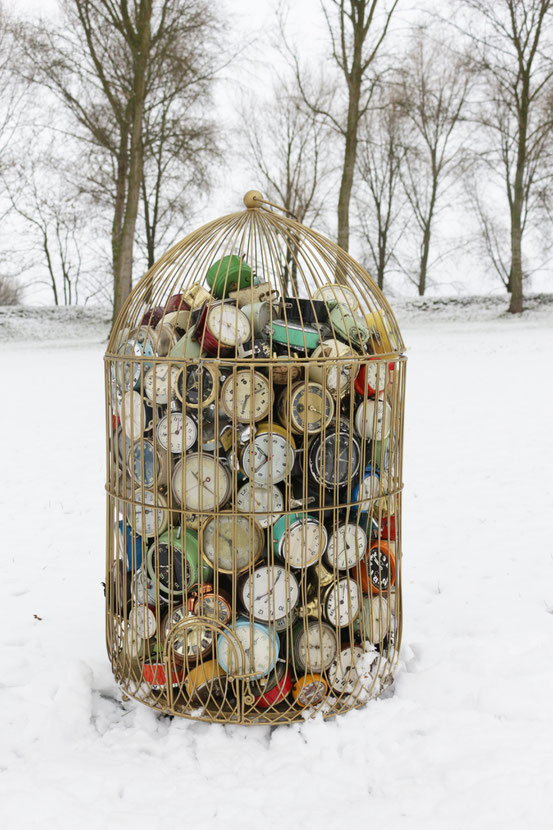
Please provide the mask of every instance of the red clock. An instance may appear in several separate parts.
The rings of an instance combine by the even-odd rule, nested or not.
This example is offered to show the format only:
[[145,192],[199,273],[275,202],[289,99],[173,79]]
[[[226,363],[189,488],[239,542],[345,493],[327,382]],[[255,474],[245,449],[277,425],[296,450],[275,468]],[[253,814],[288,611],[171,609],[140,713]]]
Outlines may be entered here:
[[[150,685],[153,690],[160,690],[166,687],[167,683],[165,665],[162,663],[148,663],[143,665],[143,673],[144,681]],[[173,686],[179,686],[182,682],[184,678],[184,673],[182,669],[175,668],[171,673],[171,682]]]
[[395,585],[396,567],[395,556],[389,545],[384,540],[372,544],[369,551],[358,566],[352,568],[352,574],[359,582],[365,594],[374,594],[385,593]]
[[[354,384],[355,389],[358,394],[364,397],[371,397],[375,395],[378,386],[379,394],[383,393],[387,384],[386,379],[386,366],[375,358],[367,364],[362,365],[355,379]],[[394,368],[394,362],[387,364],[390,371]]]
[[293,683],[290,672],[287,668],[284,673],[272,688],[266,691],[262,695],[255,697],[254,704],[260,708],[267,708],[284,700],[288,695],[292,689]]

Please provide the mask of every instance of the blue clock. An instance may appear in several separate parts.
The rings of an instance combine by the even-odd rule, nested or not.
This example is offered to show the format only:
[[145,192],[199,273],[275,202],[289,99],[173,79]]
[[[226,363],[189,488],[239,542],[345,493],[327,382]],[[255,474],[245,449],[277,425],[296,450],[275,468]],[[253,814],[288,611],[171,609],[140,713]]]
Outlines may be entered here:
[[[266,625],[243,618],[238,618],[231,634],[226,632],[219,635],[217,649],[218,662],[223,670],[230,676],[244,676],[250,679],[258,679],[267,675],[272,671],[278,658],[280,647],[280,641],[278,635]],[[242,648],[244,653],[245,660],[243,659]],[[239,642],[233,643],[233,639]]]
[[132,527],[121,519],[116,526],[117,530],[119,553],[121,559],[127,563],[127,572],[136,571],[141,567],[143,554],[142,541],[141,537],[134,534]]
[[361,512],[371,511],[375,501],[379,497],[380,476],[376,469],[373,470],[371,464],[367,464],[360,480],[352,490],[352,500],[359,503],[352,506],[352,510],[358,510]]

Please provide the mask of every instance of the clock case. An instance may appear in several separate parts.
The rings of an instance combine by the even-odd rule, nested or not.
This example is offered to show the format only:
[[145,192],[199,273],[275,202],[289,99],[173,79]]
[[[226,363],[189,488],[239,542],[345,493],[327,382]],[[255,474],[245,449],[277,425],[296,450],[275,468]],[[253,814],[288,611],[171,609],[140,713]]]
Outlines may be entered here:
[[[193,232],[163,255],[134,287],[114,325],[105,357],[107,466],[106,645],[115,678],[123,693],[165,714],[224,723],[290,723],[321,712],[325,719],[366,704],[392,682],[401,642],[402,614],[401,496],[406,358],[402,337],[389,303],[364,269],[352,257],[323,236],[275,210],[254,190],[245,195],[245,210],[229,214]],[[342,578],[357,583],[362,606],[345,627],[333,627],[338,655],[351,646],[358,658],[354,668],[348,665],[342,691],[337,690],[326,667],[317,676],[318,694],[310,700],[302,691],[314,684],[308,667],[295,661],[294,644],[301,629],[329,624],[322,608],[331,584]],[[307,567],[292,570],[273,539],[301,513],[317,522],[327,539],[345,522],[361,527],[368,537],[366,557],[348,571],[331,565],[325,551]],[[282,479],[277,459],[263,460],[285,502],[266,516],[263,551],[258,550],[254,479],[230,458],[240,458],[260,428],[291,443],[294,461]],[[171,472],[192,453],[213,457],[229,470],[231,492],[218,509],[191,509],[174,496]],[[249,615],[240,598],[240,584],[262,564],[284,575],[287,593],[294,578],[299,586],[299,597],[285,616],[272,614],[264,625]],[[239,544],[247,547],[249,565],[230,569],[207,567],[202,538],[204,525],[219,515],[250,520],[249,541],[242,532]],[[254,402],[241,403],[240,418],[233,419],[219,404],[223,383],[245,369],[265,376],[272,391],[271,407],[262,424],[256,419]],[[298,383],[320,383],[326,400],[326,377],[341,377],[340,368],[347,367],[345,386],[332,391],[332,418],[321,417],[321,428],[312,433],[309,407],[317,408],[317,399],[304,395],[305,421],[290,423],[291,396]],[[183,378],[192,371],[199,378],[197,399],[206,405],[188,405],[173,382],[166,405],[152,407],[144,392],[144,376],[158,367]],[[198,439],[188,452],[174,453],[157,442],[157,423],[169,411],[193,414],[198,426]],[[172,628],[162,626],[174,610],[210,584],[213,593],[231,599],[232,617],[186,616]],[[389,435],[382,442],[357,433],[354,412],[368,398],[391,407]],[[202,625],[214,646],[203,655],[183,659],[176,647],[187,627]],[[246,339],[241,308],[269,302],[269,323]],[[156,466],[151,487],[140,482],[133,464],[151,443],[164,462]],[[225,337],[206,331],[205,320],[210,303],[224,305]],[[360,503],[355,496],[367,467],[379,472],[373,492]],[[196,583],[176,592],[172,571],[184,573],[191,558],[198,565],[192,572]],[[237,510],[236,495],[248,480],[252,485],[251,511]],[[150,406],[143,433],[137,436],[133,406]],[[136,511],[151,511],[147,536],[136,532]],[[242,669],[229,675],[217,657],[221,641],[229,663]],[[216,377],[215,394],[203,395],[202,377]],[[169,555],[160,574],[157,547],[169,543]],[[338,349],[328,358],[317,344],[335,339]],[[242,326],[234,349],[228,345],[234,319]],[[327,435],[352,436],[350,445],[341,438],[337,456]],[[150,637],[144,621],[156,617],[156,636]],[[200,477],[186,486],[220,487]],[[393,562],[393,578],[373,570]],[[237,627],[249,629],[249,638],[236,639]],[[231,552],[238,543],[232,532],[225,542]],[[314,464],[317,444],[328,448]],[[369,368],[377,388],[364,382]],[[332,464],[340,465],[339,476],[327,471]],[[267,606],[275,599],[268,585]],[[350,474],[342,474],[346,455]]]

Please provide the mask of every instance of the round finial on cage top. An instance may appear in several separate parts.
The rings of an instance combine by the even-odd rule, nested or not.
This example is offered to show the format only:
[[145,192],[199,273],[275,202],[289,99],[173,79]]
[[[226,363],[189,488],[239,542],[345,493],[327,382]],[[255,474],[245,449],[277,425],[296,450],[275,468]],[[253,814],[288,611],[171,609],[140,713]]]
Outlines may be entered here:
[[260,206],[259,202],[263,201],[263,196],[259,191],[255,190],[249,190],[245,195],[243,200],[245,205],[248,209],[258,209]]

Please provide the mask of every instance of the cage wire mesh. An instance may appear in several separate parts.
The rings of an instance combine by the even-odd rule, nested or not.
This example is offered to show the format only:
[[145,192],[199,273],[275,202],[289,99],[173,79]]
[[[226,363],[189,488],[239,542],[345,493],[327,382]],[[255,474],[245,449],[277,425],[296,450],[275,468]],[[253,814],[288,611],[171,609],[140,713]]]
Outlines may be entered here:
[[364,269],[340,248],[313,230],[273,211],[257,191],[245,194],[246,209],[205,225],[171,248],[138,283],[115,322],[105,357],[107,471],[106,637],[114,674],[124,692],[162,712],[210,721],[250,723],[294,722],[321,711],[326,718],[364,704],[391,682],[401,640],[401,503],[405,362],[403,341],[390,306]]

